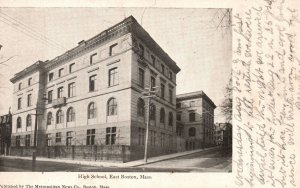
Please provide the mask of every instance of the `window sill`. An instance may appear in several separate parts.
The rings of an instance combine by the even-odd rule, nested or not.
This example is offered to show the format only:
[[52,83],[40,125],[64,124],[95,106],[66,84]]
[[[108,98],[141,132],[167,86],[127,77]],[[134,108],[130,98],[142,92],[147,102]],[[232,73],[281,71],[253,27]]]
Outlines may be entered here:
[[118,84],[114,84],[116,85],[108,86],[108,88],[114,87],[120,85]]
[[99,91],[97,90],[92,90],[94,91],[89,91],[89,93],[93,93]]

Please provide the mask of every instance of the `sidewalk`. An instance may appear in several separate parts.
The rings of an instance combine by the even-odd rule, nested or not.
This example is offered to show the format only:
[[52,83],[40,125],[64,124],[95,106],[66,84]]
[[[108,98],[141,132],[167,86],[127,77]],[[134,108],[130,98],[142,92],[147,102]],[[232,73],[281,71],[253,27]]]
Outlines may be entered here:
[[[94,161],[74,160],[68,159],[48,158],[44,158],[38,157],[37,156],[36,161],[40,161],[53,162],[64,163],[75,164],[92,166],[107,167],[119,167],[123,168],[128,167],[137,167],[146,164],[144,160],[144,159],[137,160],[124,163],[115,161]],[[204,149],[200,149],[196,150],[182,152],[165,155],[154,157],[148,158],[147,163],[148,164],[166,160],[191,154],[200,152],[205,151],[213,150],[219,148],[219,146],[215,147],[213,147]],[[6,158],[17,159],[32,160],[32,157],[9,156],[8,156],[2,156]]]

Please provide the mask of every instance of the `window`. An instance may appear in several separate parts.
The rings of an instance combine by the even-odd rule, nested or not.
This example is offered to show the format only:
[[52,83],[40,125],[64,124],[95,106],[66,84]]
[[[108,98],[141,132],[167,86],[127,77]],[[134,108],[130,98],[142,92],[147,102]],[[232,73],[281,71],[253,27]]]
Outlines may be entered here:
[[173,75],[171,71],[169,71],[169,77],[171,81],[173,78],[172,79]]
[[196,134],[196,129],[194,127],[190,127],[192,128],[189,128],[188,132],[189,136],[195,136]]
[[144,88],[144,70],[140,68],[139,69],[139,79],[138,77],[139,82],[138,82],[140,86]]
[[25,147],[30,147],[30,135],[26,135],[25,138]]
[[161,70],[162,74],[165,74],[165,67],[162,63],[161,65]]
[[86,145],[94,145],[95,143],[95,129],[89,129],[87,130]]
[[52,123],[52,112],[48,112],[47,117],[47,125],[51,125]]
[[95,85],[96,87],[96,78],[97,80],[96,76],[98,75],[92,75],[91,77],[90,75],[89,82],[89,91],[92,92],[90,91],[95,91],[96,89]]
[[181,114],[177,114],[177,120],[180,121],[181,121]]
[[88,107],[88,119],[92,119],[96,117],[96,107],[94,102],[91,102]]
[[150,144],[151,146],[155,146],[156,142],[156,132],[152,130],[150,130]]
[[156,86],[156,82],[155,77],[151,77],[150,84],[151,84],[151,88],[155,87]]
[[183,128],[178,126],[176,126],[176,130],[177,136],[182,136]]
[[114,145],[116,141],[116,127],[107,127],[106,130],[106,145]]
[[109,86],[113,86],[118,84],[118,75],[117,68],[113,68],[109,70]]
[[115,44],[111,45],[109,49],[109,56],[111,56],[115,54],[116,53],[115,50],[117,48],[114,48],[118,45],[117,44],[116,42]]
[[141,58],[144,58],[144,49],[143,45],[139,44],[139,54]]
[[139,134],[138,132],[139,136],[138,143],[140,145],[144,145],[145,141],[145,129],[143,128],[139,128]]
[[90,55],[90,64],[91,66],[94,62],[95,64],[95,61],[97,53],[93,53],[95,54]]
[[169,146],[172,147],[173,143],[173,139],[172,135],[169,135]]
[[48,91],[48,99],[47,97],[48,104],[51,104],[52,103],[53,95],[53,90],[49,90],[51,91]]
[[69,65],[69,73],[72,73],[74,71],[75,63],[73,63]]
[[165,123],[165,112],[164,108],[161,108],[160,113],[160,123]]
[[189,115],[189,120],[190,122],[194,122],[195,120],[195,112],[190,112]]
[[145,115],[145,103],[143,99],[139,98],[138,101],[137,106],[137,110],[138,116],[144,117]]
[[165,144],[165,133],[161,133],[161,146],[162,148]]
[[72,134],[73,132],[72,131],[68,131],[66,134],[67,139],[66,140],[66,146],[71,146],[72,144]]
[[47,139],[46,144],[47,146],[51,146],[52,138],[51,139],[51,134],[47,134],[46,141]]
[[21,90],[22,88],[22,83],[19,83],[18,88],[18,90]]
[[20,136],[16,136],[16,147],[20,147],[21,145],[21,137]]
[[151,54],[152,64],[155,68],[155,66],[156,60],[154,56],[152,55]]
[[32,122],[31,115],[27,115],[26,122],[26,127],[30,127],[32,124]]
[[68,97],[74,97],[75,95],[75,83],[73,82],[74,83],[70,83],[68,86]]
[[58,124],[63,123],[64,115],[62,110],[58,110],[56,116],[56,123]]
[[177,103],[176,106],[176,108],[181,108],[181,103]]
[[59,71],[58,75],[60,78],[63,74],[63,72],[64,68],[60,68]]
[[112,98],[108,100],[107,108],[108,112],[107,111],[108,116],[117,115],[117,102],[115,98]]
[[163,98],[164,100],[165,94],[165,85],[163,84],[161,84],[161,98]]
[[150,107],[150,118],[151,120],[155,120],[156,118],[156,108],[154,104],[151,104]]
[[173,126],[173,113],[171,112],[169,112],[169,126]]
[[17,128],[21,128],[22,125],[21,118],[22,117],[18,117],[17,120]]
[[73,107],[70,107],[67,111],[67,122],[71,122],[75,121],[75,112]]
[[29,78],[28,81],[28,86],[30,86],[32,81],[32,78]]
[[173,101],[173,90],[171,89],[169,89],[169,102],[172,103]]
[[32,99],[31,101],[32,97],[32,94],[28,94],[27,97],[27,105],[28,107],[32,105]]
[[195,101],[190,101],[190,107],[195,107]]
[[53,80],[54,76],[54,73],[52,72],[53,73],[49,73],[48,78],[49,82]]
[[58,91],[57,94],[57,98],[62,98],[63,96],[63,87],[59,87],[57,91]]
[[61,132],[57,132],[56,135],[55,141],[56,143],[60,143],[61,141]]
[[18,109],[19,111],[22,107],[22,98],[20,98],[22,97],[18,98]]

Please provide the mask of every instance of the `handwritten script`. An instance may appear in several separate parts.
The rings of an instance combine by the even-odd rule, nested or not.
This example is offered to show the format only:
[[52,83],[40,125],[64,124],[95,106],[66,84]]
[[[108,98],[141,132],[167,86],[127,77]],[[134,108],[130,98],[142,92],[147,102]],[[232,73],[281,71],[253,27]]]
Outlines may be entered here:
[[295,134],[295,117],[299,116],[300,104],[300,61],[296,51],[297,37],[296,29],[300,25],[299,16],[299,11],[288,5],[287,1],[281,0],[277,1],[271,0],[256,1],[255,6],[249,7],[245,7],[243,11],[234,12],[233,17],[233,90],[234,94],[233,111],[233,122],[235,129],[233,137],[234,141],[234,158],[233,163],[235,176],[234,183],[239,186],[251,187],[264,185],[266,187],[296,187],[295,172],[296,159]]

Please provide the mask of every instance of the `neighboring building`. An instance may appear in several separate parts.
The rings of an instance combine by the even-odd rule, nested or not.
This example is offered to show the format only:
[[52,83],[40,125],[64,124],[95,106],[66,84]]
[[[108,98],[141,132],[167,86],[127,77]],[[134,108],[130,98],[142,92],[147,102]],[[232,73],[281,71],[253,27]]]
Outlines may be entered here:
[[8,155],[9,151],[9,149],[11,141],[12,122],[12,117],[11,113],[8,113],[8,114],[0,116],[0,155]]
[[177,105],[176,103],[177,109],[177,135],[184,141],[185,149],[182,148],[182,143],[178,143],[179,150],[191,150],[198,149],[206,147],[214,146],[214,110],[216,106],[208,96],[202,91],[193,92],[184,94],[176,95],[177,101]]
[[39,61],[15,75],[11,80],[14,84],[14,98],[12,132],[12,155],[31,155],[34,136],[35,114],[37,114],[37,139],[38,155],[53,157],[61,157],[105,159],[121,160],[126,161],[142,158],[144,154],[147,113],[147,102],[142,98],[144,89],[151,86],[160,86],[159,97],[153,98],[150,108],[151,116],[149,136],[149,156],[153,156],[176,152],[176,108],[175,104],[176,88],[176,75],[180,70],[176,64],[138,23],[132,16],[102,32],[89,40],[79,42],[78,46],[52,60],[43,62]]
[[216,145],[231,146],[232,144],[232,125],[229,123],[216,123],[215,126],[215,143]]

